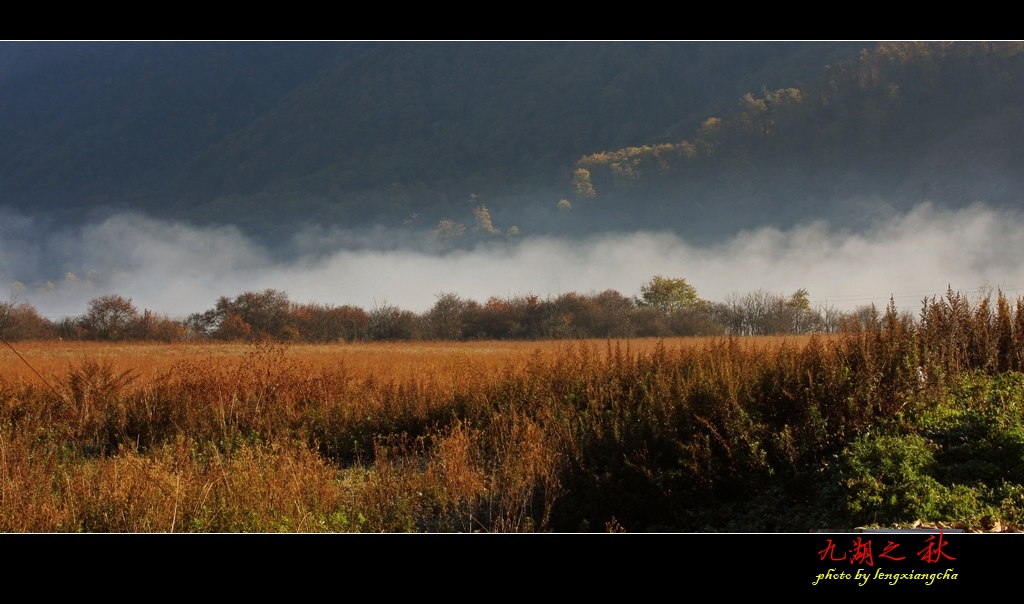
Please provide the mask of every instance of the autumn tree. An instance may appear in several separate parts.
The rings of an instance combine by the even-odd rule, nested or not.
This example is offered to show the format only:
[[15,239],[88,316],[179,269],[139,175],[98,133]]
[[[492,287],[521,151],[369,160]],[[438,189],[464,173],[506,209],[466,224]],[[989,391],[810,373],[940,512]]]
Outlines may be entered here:
[[410,340],[415,339],[420,326],[417,316],[410,311],[405,311],[386,303],[377,306],[368,313],[364,335],[365,339],[372,341],[387,341]]
[[636,301],[639,307],[650,307],[655,308],[666,314],[670,314],[686,308],[697,308],[705,306],[706,302],[698,297],[696,289],[682,278],[667,278],[659,275],[654,277],[642,286],[640,292],[640,298]]
[[437,228],[431,232],[431,239],[437,244],[446,249],[456,246],[461,240],[465,233],[465,226],[448,218],[445,218],[439,221]]
[[86,333],[86,337],[104,340],[119,340],[127,338],[138,319],[138,311],[133,305],[130,298],[125,298],[119,295],[105,295],[89,301],[87,313],[80,320],[81,326]]
[[296,333],[292,325],[291,304],[285,292],[272,289],[267,289],[262,292],[246,292],[234,298],[223,296],[218,299],[215,308],[199,315],[194,315],[188,319],[189,326],[203,336],[224,339],[247,339],[251,337],[270,337],[280,339],[294,339]]
[[630,325],[630,314],[634,309],[634,301],[630,298],[615,290],[610,289],[593,296],[594,303],[599,307],[599,316],[592,337],[628,337],[632,335],[632,329]]
[[133,323],[131,334],[132,339],[154,341],[170,342],[182,339],[186,336],[186,331],[183,325],[179,321],[172,319],[165,314],[155,313],[149,310],[144,310]]
[[254,335],[268,335],[278,338],[284,337],[286,328],[290,325],[290,300],[285,292],[273,289],[267,289],[262,292],[246,292],[236,297],[230,306],[230,310],[239,316],[252,327]]
[[822,317],[811,309],[808,289],[800,288],[790,296],[788,300],[784,302],[784,314],[786,314],[791,332],[798,334],[810,333],[818,330],[822,321]]
[[476,226],[474,228],[474,232],[486,234],[500,234],[500,231],[494,227],[490,214],[486,206],[482,205],[473,210],[476,222]]
[[291,320],[302,340],[316,342],[335,342],[340,340],[351,341],[361,337],[368,318],[366,314],[362,309],[350,306],[337,307],[319,304],[294,304],[291,310]]
[[425,315],[429,337],[444,340],[457,340],[462,339],[466,326],[468,313],[475,307],[476,303],[463,299],[455,293],[442,293],[437,295],[437,300],[432,309]]
[[573,181],[573,185],[577,199],[583,200],[596,197],[596,192],[591,181],[590,171],[584,168],[579,168],[574,172]]
[[45,339],[51,337],[55,334],[54,325],[39,315],[35,308],[24,302],[20,303],[12,296],[11,300],[0,304],[0,336],[7,340]]

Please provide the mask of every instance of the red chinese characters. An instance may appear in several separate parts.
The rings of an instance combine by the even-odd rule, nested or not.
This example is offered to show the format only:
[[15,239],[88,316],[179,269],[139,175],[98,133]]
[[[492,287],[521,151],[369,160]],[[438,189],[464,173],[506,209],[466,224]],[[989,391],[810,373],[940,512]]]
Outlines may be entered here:
[[[817,553],[821,560],[841,561],[848,560],[850,564],[873,566],[875,560],[872,547],[872,539],[865,540],[859,536],[852,541],[852,547],[845,551],[837,551],[836,546],[832,539],[828,539],[826,547]],[[932,534],[926,539],[926,547],[916,553],[923,562],[931,564],[939,562],[941,559],[956,560],[942,548],[948,548],[949,542],[943,538],[941,530],[938,535]],[[899,556],[896,550],[900,547],[899,543],[889,540],[877,558],[898,561],[906,560],[906,556]]]
[[941,550],[944,546],[948,546],[948,542],[944,540],[942,532],[939,532],[937,542],[934,534],[926,540],[927,546],[917,553],[920,559],[927,563],[936,563],[943,557],[949,560],[956,560]]

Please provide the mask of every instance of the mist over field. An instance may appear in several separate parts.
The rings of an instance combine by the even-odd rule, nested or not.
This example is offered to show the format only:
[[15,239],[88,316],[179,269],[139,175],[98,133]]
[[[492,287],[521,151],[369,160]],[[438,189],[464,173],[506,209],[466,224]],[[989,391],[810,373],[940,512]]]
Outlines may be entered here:
[[856,231],[816,222],[782,230],[768,227],[740,232],[713,245],[696,246],[669,232],[608,233],[580,239],[524,236],[512,242],[500,238],[463,249],[441,250],[428,232],[308,230],[295,234],[289,253],[272,252],[232,227],[196,227],[130,213],[117,215],[74,229],[52,229],[34,219],[5,210],[0,228],[0,278],[9,291],[50,318],[84,313],[88,300],[110,292],[132,298],[135,306],[178,317],[211,308],[219,297],[272,288],[286,291],[292,301],[357,306],[368,309],[385,303],[418,312],[431,308],[438,293],[451,292],[482,302],[488,298],[533,294],[545,297],[573,291],[585,293],[614,289],[631,297],[653,275],[686,278],[703,298],[714,301],[760,289],[785,294],[807,287],[813,304],[826,303],[845,310],[873,302],[882,307],[893,294],[899,308],[916,312],[922,297],[943,293],[948,285],[967,293],[986,285],[1014,294],[1024,291],[1024,260],[1017,251],[1024,246],[1024,217],[1019,213],[978,204],[956,211],[924,204]]

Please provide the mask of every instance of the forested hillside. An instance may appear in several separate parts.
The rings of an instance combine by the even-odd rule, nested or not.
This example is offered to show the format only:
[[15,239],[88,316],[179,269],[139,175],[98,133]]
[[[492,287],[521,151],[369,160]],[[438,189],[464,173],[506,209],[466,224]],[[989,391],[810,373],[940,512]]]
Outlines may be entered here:
[[234,223],[260,235],[282,234],[297,223],[353,225],[414,223],[432,229],[441,218],[466,220],[472,195],[483,196],[498,217],[526,224],[516,211],[533,204],[553,211],[579,158],[601,150],[688,137],[707,116],[721,112],[747,91],[784,86],[818,75],[825,64],[855,55],[861,45],[816,43],[378,43],[237,44],[233,43],[6,43],[0,49],[0,205],[66,222],[106,209],[137,209],[153,215],[199,222]]
[[782,226],[817,217],[848,225],[865,215],[928,200],[957,207],[977,201],[1016,207],[1020,202],[1024,85],[1024,54],[1020,43],[814,43],[5,43],[0,51],[0,206],[66,223],[120,208],[204,224],[235,224],[268,240],[283,239],[302,225],[437,227],[442,219],[466,225],[484,202],[497,229],[515,226],[524,233],[667,228],[688,236],[712,237],[765,223]]
[[[1024,45],[1017,43],[882,43],[863,51],[857,59],[827,67],[816,79],[778,89],[765,88],[743,95],[729,111],[707,117],[687,140],[618,148],[587,155],[578,162],[573,176],[574,194],[596,211],[630,205],[629,215],[636,215],[635,200],[648,201],[650,218],[677,223],[682,220],[717,225],[725,219],[735,226],[791,223],[810,216],[852,220],[867,211],[882,207],[904,209],[914,202],[933,201],[959,207],[974,202],[1020,207],[1024,148]],[[885,200],[869,208],[844,206],[853,200],[873,196]]]

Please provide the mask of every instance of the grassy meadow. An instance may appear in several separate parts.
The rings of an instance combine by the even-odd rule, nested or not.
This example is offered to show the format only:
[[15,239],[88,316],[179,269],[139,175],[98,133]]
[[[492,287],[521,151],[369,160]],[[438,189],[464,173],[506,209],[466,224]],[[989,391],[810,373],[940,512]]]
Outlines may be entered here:
[[1015,314],[1001,297],[998,309],[941,299],[921,322],[895,313],[872,317],[861,328],[829,336],[496,342],[490,341],[308,344],[21,342],[14,345],[31,369],[6,346],[0,356],[0,531],[51,531],[792,531],[925,522],[976,530],[1015,530],[1024,518],[1024,341]]

